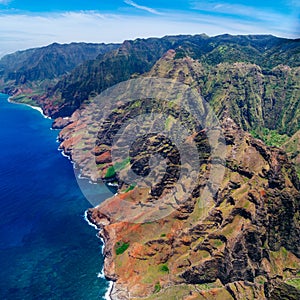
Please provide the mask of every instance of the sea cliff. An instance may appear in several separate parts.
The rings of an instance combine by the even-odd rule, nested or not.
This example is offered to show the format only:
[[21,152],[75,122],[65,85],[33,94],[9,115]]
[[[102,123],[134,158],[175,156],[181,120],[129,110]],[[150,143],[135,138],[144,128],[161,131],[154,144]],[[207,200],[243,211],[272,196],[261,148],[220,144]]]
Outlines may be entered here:
[[[107,217],[123,199],[139,192],[134,190],[114,197],[104,204],[88,211],[89,220],[101,228],[99,234],[105,241],[105,275],[115,282],[111,295],[112,299],[172,299],[176,297],[183,299],[246,299],[250,294],[256,299],[281,299],[288,296],[292,299],[299,298],[299,291],[293,287],[293,280],[299,273],[300,244],[299,211],[300,196],[298,179],[285,153],[279,149],[267,147],[260,141],[239,129],[232,120],[228,119],[222,123],[228,147],[226,162],[226,174],[220,190],[209,210],[208,215],[203,217],[198,202],[201,195],[201,181],[193,198],[177,211],[165,218],[145,224],[134,224],[119,222]],[[123,244],[130,245],[123,253],[118,253],[118,248]]]
[[[63,76],[55,79],[48,88],[37,91],[40,81],[11,83],[5,88],[21,102],[38,103],[46,114],[56,119],[52,128],[62,129],[59,134],[60,149],[71,158],[83,175],[95,183],[102,181],[116,185],[119,193],[87,212],[87,218],[100,230],[99,234],[105,242],[105,276],[115,283],[110,293],[112,299],[267,299],[299,299],[300,246],[300,187],[295,165],[299,173],[299,54],[299,41],[282,39],[269,36],[219,36],[211,38],[204,35],[126,41],[118,47],[82,64]],[[208,105],[200,108],[205,111],[209,106],[220,123],[217,129],[221,129],[224,148],[220,158],[212,157],[213,148],[208,137],[209,129],[194,122],[193,114],[188,114],[185,106],[171,104],[167,101],[151,102],[153,97],[136,98],[127,103],[119,103],[106,115],[106,106],[94,107],[98,115],[94,118],[93,107],[97,95],[122,81],[136,78],[142,81],[153,78],[179,83],[195,90],[199,98],[203,97]],[[184,140],[186,148],[179,148],[161,134],[151,134],[147,132],[132,143],[128,156],[114,162],[112,150],[116,144],[120,148],[137,135],[136,126],[131,127],[126,138],[121,138],[114,145],[114,139],[124,124],[140,115],[157,115],[158,111],[172,116],[156,123],[166,131],[176,132],[176,119],[186,125],[190,135]],[[131,169],[144,178],[149,174],[162,179],[153,188],[127,183],[125,178]],[[187,165],[181,162],[182,155],[189,155],[193,146],[199,151],[199,173],[196,178]],[[151,167],[156,163],[150,159],[157,154],[167,161],[166,173],[162,175],[159,169],[151,173]],[[175,186],[179,195],[188,195],[182,203],[177,197],[172,203],[159,203]],[[222,180],[216,185],[210,181],[212,171],[217,165],[222,168]],[[180,186],[175,185],[180,178],[180,166],[190,175],[183,178]],[[154,206],[159,219],[147,214],[147,209]],[[173,208],[166,213],[166,205]],[[112,100],[119,100],[116,93]],[[146,84],[140,90],[148,89]]]

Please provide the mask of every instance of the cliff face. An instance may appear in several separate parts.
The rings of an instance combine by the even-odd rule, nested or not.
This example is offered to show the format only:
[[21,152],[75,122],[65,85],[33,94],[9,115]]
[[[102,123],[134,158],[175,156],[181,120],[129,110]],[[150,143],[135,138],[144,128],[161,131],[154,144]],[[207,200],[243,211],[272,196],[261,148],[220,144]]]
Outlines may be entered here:
[[157,63],[147,75],[166,78],[174,78],[197,89],[204,98],[213,108],[219,118],[229,117],[233,119],[243,130],[251,132],[252,135],[265,141],[267,145],[281,147],[288,153],[289,157],[296,167],[297,173],[299,174],[300,159],[299,158],[300,149],[299,138],[299,100],[300,96],[298,87],[299,83],[299,67],[293,67],[281,64],[267,71],[258,65],[243,62],[221,63],[215,66],[207,66],[207,63],[203,63],[190,57],[184,57],[180,59],[175,59],[178,55],[176,51],[170,49]]
[[216,113],[220,118],[230,116],[244,130],[248,131],[266,128],[290,135],[294,134],[298,130],[300,125],[298,117],[300,92],[298,88],[300,75],[300,68],[286,65],[279,65],[267,71],[259,65],[245,62],[237,62],[238,60],[230,64],[226,62],[222,62],[216,65],[208,65],[190,57],[185,57],[177,60],[178,52],[172,50],[162,57],[155,65],[149,73],[150,76],[166,78],[175,78],[181,82],[197,88],[206,101],[210,103]]
[[[61,149],[68,154],[81,170],[81,174],[97,182],[102,180],[115,183],[119,193],[88,212],[89,219],[101,229],[100,234],[105,239],[105,275],[115,282],[112,294],[112,299],[299,299],[300,253],[300,188],[297,173],[292,163],[299,164],[299,40],[289,40],[266,36],[233,36],[226,35],[210,38],[204,35],[126,41],[119,47],[79,66],[63,78],[53,87],[40,93],[34,84],[17,86],[16,99],[24,102],[24,96],[31,94],[29,100],[39,104],[49,116],[58,117],[53,128],[63,128],[59,135]],[[207,101],[221,122],[222,134],[214,139],[227,142],[218,157],[213,157],[214,145],[210,144],[208,128],[194,120],[195,106],[190,114],[178,96],[173,104],[166,100],[174,94],[157,85],[157,93],[131,99],[129,92],[128,103],[119,102],[119,94],[125,98],[130,87],[113,96],[116,106],[95,105],[95,95],[115,84],[133,77],[150,84],[141,85],[141,91],[156,83],[148,78],[171,79],[170,87],[178,82],[194,89]],[[125,138],[119,138],[123,125],[141,116],[152,116],[156,130],[142,132],[143,126],[147,127],[147,118],[130,127]],[[132,170],[141,177],[153,176],[155,186],[141,186],[125,182]],[[130,140],[131,145],[127,155],[116,161],[112,152],[124,147]],[[159,133],[172,132],[185,141],[180,149],[170,138]],[[210,180],[216,166],[220,167],[221,181],[216,184]],[[188,135],[181,137],[183,131],[177,130],[176,119],[186,126]],[[155,167],[157,155],[165,165],[164,171]],[[174,201],[164,201],[175,186]],[[171,116],[167,118],[155,119],[159,113]],[[156,218],[146,212],[153,207]],[[190,163],[196,156],[200,166]],[[152,101],[162,95],[162,101]],[[268,145],[253,136],[263,138]],[[273,143],[284,148],[272,147]],[[208,106],[203,105],[202,110],[206,111]],[[181,201],[181,195],[189,195]]]
[[[105,257],[105,274],[111,279],[116,281],[112,299],[132,299],[143,297],[147,299],[173,299],[176,295],[181,299],[245,299],[251,295],[256,299],[280,299],[289,295],[290,299],[298,299],[300,291],[292,287],[287,287],[300,272],[300,244],[299,207],[300,201],[299,182],[295,172],[283,151],[265,146],[262,142],[241,131],[231,119],[226,119],[222,125],[227,143],[226,173],[221,186],[206,216],[198,203],[201,201],[201,180],[191,199],[169,216],[160,220],[144,224],[133,224],[108,220],[106,215],[115,209],[119,202],[141,192],[137,189],[113,198],[100,207],[90,210],[89,218],[102,229],[99,234],[106,240]],[[124,253],[117,252],[125,244]]]
[[[186,75],[191,76],[199,86],[202,95],[215,106],[216,110],[221,113],[227,108],[234,119],[244,130],[266,128],[278,130],[281,134],[286,133],[290,135],[294,134],[299,125],[293,117],[298,114],[299,82],[299,40],[293,40],[278,38],[271,36],[236,36],[224,35],[213,37],[209,37],[205,35],[167,36],[163,38],[139,39],[132,41],[126,41],[121,45],[111,45],[76,44],[64,45],[54,44],[46,47],[18,52],[4,57],[0,61],[0,88],[6,92],[17,96],[15,101],[41,105],[46,114],[54,118],[59,117],[68,117],[84,103],[88,103],[97,94],[117,83],[150,71],[153,66],[160,68],[159,72],[164,71],[157,65],[157,60],[170,49],[175,49],[174,58],[179,63],[180,59],[194,61],[187,64],[191,72]],[[181,71],[178,80],[184,80],[185,72]],[[163,70],[167,73],[172,70]],[[173,74],[164,74],[171,77]],[[167,63],[161,61],[160,65]]]
[[55,105],[55,99],[46,99],[45,95],[50,87],[55,85],[62,77],[70,72],[79,65],[88,60],[95,59],[96,57],[119,47],[119,44],[103,44],[81,43],[61,44],[55,43],[48,46],[20,51],[5,56],[0,59],[0,90],[12,96],[14,101],[32,105],[38,105],[43,108],[45,113],[50,116],[49,112]]
[[[47,91],[47,95],[39,103],[42,107],[45,100],[48,104],[47,113],[54,118],[69,116],[84,103],[88,102],[93,97],[107,88],[130,78],[149,71],[163,54],[170,49],[176,49],[176,59],[188,56],[202,63],[207,67],[214,67],[221,63],[232,64],[236,62],[243,62],[257,65],[263,68],[264,72],[268,72],[283,62],[291,68],[299,66],[299,58],[297,54],[299,50],[299,40],[291,40],[278,38],[271,36],[238,36],[222,35],[214,37],[209,37],[205,35],[183,35],[179,36],[167,36],[160,39],[155,38],[145,39],[137,39],[133,41],[126,41],[116,49],[100,55],[95,59],[84,63],[73,70],[53,87]],[[201,77],[205,80],[217,79],[216,86],[212,83],[211,89],[206,92],[209,94],[222,83],[223,74],[227,71],[222,68],[216,70],[219,74],[216,79],[213,68],[210,78]],[[282,89],[275,93],[276,101],[283,96]],[[273,94],[267,89],[267,98],[271,101]],[[277,85],[277,74],[270,84]],[[246,92],[246,97],[253,92],[250,87]],[[231,83],[225,80],[224,83]]]
[[2,57],[0,61],[0,73],[1,79],[5,82],[12,82],[13,85],[19,85],[27,82],[40,81],[56,78],[69,72],[80,64],[90,59],[94,59],[99,55],[117,48],[119,45],[112,44],[108,45],[103,44],[81,43],[61,44],[55,43],[48,46],[21,51]]
[[138,39],[134,41],[126,41],[117,49],[95,59],[87,62],[81,66],[77,67],[74,71],[57,83],[48,93],[47,98],[54,98],[58,104],[57,109],[49,112],[52,117],[67,116],[73,112],[89,99],[100,93],[104,90],[118,83],[129,79],[134,76],[148,72],[158,59],[169,49],[174,45],[178,45],[181,42],[190,38],[190,36],[180,36],[176,37],[167,37],[160,39],[156,38],[144,39]]
[[288,153],[291,160],[294,164],[295,164],[298,175],[300,178],[300,130],[299,130],[283,144],[283,149]]
[[[118,161],[114,168],[111,155],[112,138],[124,122],[145,111],[157,110],[170,113],[170,106],[164,102],[159,107],[148,106],[146,98],[127,106],[120,105],[105,122],[101,130],[91,127],[86,136],[86,129],[92,122],[91,115],[73,115],[71,123],[60,132],[61,148],[72,157],[82,170],[83,175],[96,181],[102,179],[118,183],[119,194],[89,211],[88,218],[101,229],[100,234],[105,239],[105,275],[115,282],[112,294],[112,299],[290,299],[298,299],[300,295],[299,289],[300,255],[300,188],[297,173],[284,150],[268,146],[242,129],[272,126],[278,131],[293,132],[299,125],[297,114],[298,92],[293,88],[298,83],[297,68],[279,66],[266,74],[257,65],[246,63],[223,63],[210,67],[190,57],[178,57],[178,51],[169,50],[145,76],[164,78],[178,81],[197,89],[212,106],[220,119],[226,143],[225,175],[216,193],[211,193],[209,201],[203,196],[213,162],[204,127],[194,131],[191,136],[201,154],[201,164],[195,187],[189,197],[172,211],[161,218],[132,223],[126,221],[126,216],[133,215],[142,207],[149,207],[172,187],[178,178],[176,169],[170,168],[164,181],[153,190],[128,185],[121,180],[119,173],[128,171],[130,165],[140,174],[147,174],[149,170],[149,153],[164,153],[166,158],[172,158],[175,168],[178,161],[176,151],[169,141],[157,136],[138,140],[132,147],[129,160]],[[74,150],[77,144],[84,153],[93,153],[97,168],[91,168],[85,155],[78,156]],[[290,154],[298,140],[296,134],[285,146]],[[92,135],[97,135],[97,143],[92,143]],[[166,122],[165,126],[172,129],[173,123]],[[273,99],[273,105],[268,107],[269,99]],[[121,140],[118,146],[122,147],[126,140]],[[270,122],[274,117],[281,122]],[[189,123],[189,118],[180,120]],[[276,92],[272,89],[276,81]],[[189,186],[189,182],[185,180],[184,185]],[[267,98],[267,89],[271,94]],[[143,148],[147,145],[148,152]],[[173,114],[178,119],[179,115]]]

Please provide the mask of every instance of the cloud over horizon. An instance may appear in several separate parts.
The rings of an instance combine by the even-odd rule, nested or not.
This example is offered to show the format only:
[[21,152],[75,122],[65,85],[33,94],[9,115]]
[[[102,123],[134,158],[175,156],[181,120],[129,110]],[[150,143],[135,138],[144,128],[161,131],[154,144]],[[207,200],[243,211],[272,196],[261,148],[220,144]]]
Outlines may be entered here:
[[[54,42],[64,43],[77,42],[122,42],[127,39],[154,37],[161,37],[166,35],[187,34],[196,34],[205,33],[211,36],[227,33],[232,34],[272,34],[277,36],[294,38],[299,36],[299,23],[297,18],[288,17],[278,11],[273,11],[256,7],[212,1],[193,0],[189,1],[189,10],[171,9],[158,9],[138,4],[131,0],[120,0],[127,5],[119,10],[115,10],[111,13],[97,10],[46,12],[32,12],[13,9],[0,10],[0,56],[19,50],[47,45]],[[1,4],[7,0],[0,0]]]

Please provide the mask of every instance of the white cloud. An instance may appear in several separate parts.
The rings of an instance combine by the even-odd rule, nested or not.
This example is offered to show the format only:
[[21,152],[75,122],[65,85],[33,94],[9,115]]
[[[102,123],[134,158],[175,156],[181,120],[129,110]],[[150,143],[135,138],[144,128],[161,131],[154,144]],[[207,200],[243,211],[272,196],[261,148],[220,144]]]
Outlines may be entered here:
[[136,8],[146,11],[153,14],[159,15],[163,14],[161,13],[156,10],[152,8],[140,5],[139,5],[133,1],[131,0],[124,0],[124,4],[125,3]]
[[0,6],[1,4],[6,5],[12,1],[13,0],[0,0]]
[[[272,8],[262,8],[239,4],[234,4],[212,0],[207,1],[199,0],[191,0],[190,4],[192,9],[199,12],[204,12],[208,15],[213,16],[219,15],[223,16],[227,18],[236,19],[237,24],[247,22],[255,24],[263,29],[267,30],[271,33],[283,34],[289,36],[299,37],[299,21],[298,16],[293,14],[289,15],[281,13],[277,11],[273,11]],[[297,1],[295,0],[290,0],[290,2]]]
[[262,9],[255,7],[239,4],[232,4],[224,2],[221,3],[217,1],[207,1],[198,0],[194,1],[191,1],[192,9],[202,11],[209,12],[213,14],[220,13],[222,14],[233,15],[241,17],[246,17],[250,18],[254,20],[265,20],[263,21],[271,20],[275,20],[279,18],[282,19],[283,15],[269,11],[265,9]]
[[273,34],[285,37],[295,37],[297,33],[294,25],[287,21],[278,23],[273,21],[269,21],[262,24],[258,24],[254,22],[237,20],[235,19],[197,14],[174,14],[168,13],[168,17],[152,15],[148,17],[119,15],[113,14],[100,14],[96,12],[86,11],[81,12],[72,12],[45,14],[0,14],[0,56],[17,50],[36,47],[46,45],[54,42],[65,43],[84,41],[85,42],[121,42],[126,39],[130,39],[152,37],[160,37],[166,35],[205,33],[209,35],[216,35],[225,33],[238,34]]

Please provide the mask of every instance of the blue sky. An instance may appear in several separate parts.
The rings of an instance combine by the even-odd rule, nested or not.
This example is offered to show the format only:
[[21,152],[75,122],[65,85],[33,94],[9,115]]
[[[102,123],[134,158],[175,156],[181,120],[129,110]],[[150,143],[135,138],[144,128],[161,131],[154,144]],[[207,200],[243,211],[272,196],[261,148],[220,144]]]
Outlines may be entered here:
[[46,45],[53,42],[67,43],[74,41],[97,42],[121,42],[126,39],[133,39],[139,37],[161,36],[173,34],[188,34],[205,33],[209,35],[216,35],[225,33],[238,34],[272,34],[284,37],[299,37],[299,24],[300,0],[292,0],[265,1],[250,0],[246,1],[222,0],[175,0],[171,1],[167,0],[58,0],[46,1],[24,0],[0,0],[0,56],[21,49]]

